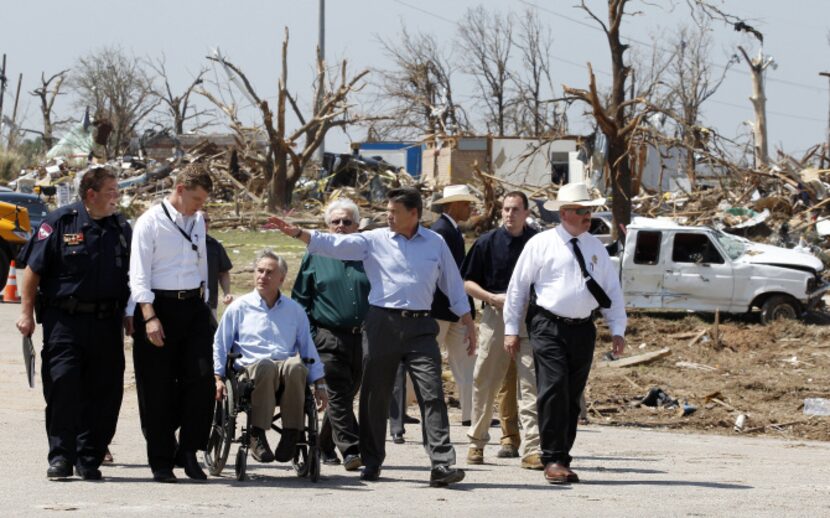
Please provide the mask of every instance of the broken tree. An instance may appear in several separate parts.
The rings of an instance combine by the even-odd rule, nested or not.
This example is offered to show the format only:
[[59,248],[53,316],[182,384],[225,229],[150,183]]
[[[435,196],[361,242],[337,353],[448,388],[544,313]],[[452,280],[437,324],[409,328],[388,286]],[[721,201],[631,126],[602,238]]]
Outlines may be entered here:
[[[240,151],[242,158],[258,165],[268,186],[268,209],[272,211],[290,206],[294,187],[328,131],[336,127],[344,127],[370,119],[349,113],[348,96],[362,87],[360,82],[369,70],[364,70],[348,79],[346,60],[340,64],[339,85],[326,80],[326,65],[318,51],[317,57],[317,77],[314,82],[317,88],[325,88],[321,95],[317,91],[311,98],[320,100],[310,116],[304,116],[295,97],[290,96],[287,86],[287,54],[289,34],[286,26],[281,53],[282,69],[278,85],[277,106],[275,113],[265,99],[260,97],[244,73],[235,65],[219,54],[207,58],[221,65],[229,78],[260,112],[261,129],[267,137],[264,157],[252,144],[252,133],[238,118],[238,107],[233,103],[226,102],[202,88],[199,92],[221,109],[230,120],[230,125],[243,145]],[[292,132],[288,131],[286,123],[286,108],[289,103],[301,126]],[[300,137],[304,137],[303,145],[298,151],[295,147]]]

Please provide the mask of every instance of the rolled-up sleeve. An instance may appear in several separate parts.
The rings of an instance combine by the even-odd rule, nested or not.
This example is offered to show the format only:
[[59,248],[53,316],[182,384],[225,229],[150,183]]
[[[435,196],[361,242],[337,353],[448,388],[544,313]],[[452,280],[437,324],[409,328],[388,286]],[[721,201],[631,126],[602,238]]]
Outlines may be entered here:
[[311,231],[311,236],[308,247],[308,253],[343,260],[350,260],[361,261],[366,259],[370,246],[369,238],[364,234],[355,234],[343,235],[331,233],[323,233],[316,231]]
[[449,301],[449,309],[456,315],[460,317],[471,311],[469,302],[458,267],[446,243],[442,239],[441,244],[440,271],[438,282],[438,286],[442,292],[446,294]]
[[155,295],[152,291],[151,282],[153,249],[155,240],[152,222],[149,217],[140,217],[136,223],[132,237],[130,260],[129,283],[133,300],[137,303],[153,303]]
[[503,313],[505,328],[505,335],[518,336],[520,333],[521,321],[524,316],[529,297],[530,287],[534,283],[539,267],[536,256],[534,243],[535,239],[531,239],[525,247],[519,257],[510,280],[506,295]]
[[300,308],[297,312],[297,318],[299,322],[297,329],[296,343],[301,358],[305,360],[314,360],[307,365],[309,371],[308,382],[312,383],[324,377],[324,367],[321,361],[316,347],[313,342],[310,332],[309,321],[304,311]]

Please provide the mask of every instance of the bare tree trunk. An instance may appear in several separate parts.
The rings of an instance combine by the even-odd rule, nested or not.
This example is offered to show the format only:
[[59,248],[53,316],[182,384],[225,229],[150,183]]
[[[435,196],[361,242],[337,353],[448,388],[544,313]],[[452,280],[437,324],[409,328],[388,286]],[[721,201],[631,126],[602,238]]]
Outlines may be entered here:
[[755,124],[753,125],[754,147],[757,168],[769,168],[766,113],[765,109],[766,99],[764,91],[764,73],[771,60],[764,58],[763,50],[759,50],[758,57],[751,59],[742,46],[737,47],[743,55],[750,68],[751,73],[753,93],[750,99],[752,103],[755,114]]

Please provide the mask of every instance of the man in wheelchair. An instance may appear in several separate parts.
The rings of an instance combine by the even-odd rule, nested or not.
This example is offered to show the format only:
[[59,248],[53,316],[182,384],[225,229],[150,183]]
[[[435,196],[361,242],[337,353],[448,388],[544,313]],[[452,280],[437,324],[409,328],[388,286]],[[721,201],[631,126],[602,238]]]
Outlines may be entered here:
[[[231,351],[242,355],[233,363],[241,381],[250,380],[255,385],[251,397],[251,449],[254,459],[260,462],[286,462],[292,459],[304,426],[305,383],[314,383],[318,410],[323,410],[327,403],[324,368],[311,337],[308,317],[300,304],[279,293],[287,272],[286,262],[269,248],[257,253],[254,271],[255,290],[239,298],[226,308],[215,335],[214,346],[214,370],[216,382],[216,399],[220,400],[226,396],[224,382],[227,357]],[[266,438],[266,430],[270,429],[277,403],[279,403],[282,419],[282,430],[280,442],[273,454]]]

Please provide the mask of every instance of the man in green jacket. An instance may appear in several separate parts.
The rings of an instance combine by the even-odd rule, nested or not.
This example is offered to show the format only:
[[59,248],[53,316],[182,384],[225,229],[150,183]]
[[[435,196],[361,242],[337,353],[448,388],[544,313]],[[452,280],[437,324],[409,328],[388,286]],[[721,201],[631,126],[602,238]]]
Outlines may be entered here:
[[[333,464],[338,462],[334,446],[342,453],[345,470],[356,471],[362,464],[359,452],[359,428],[353,409],[353,403],[359,387],[362,373],[362,324],[369,307],[368,298],[370,286],[361,261],[347,261],[306,254],[302,261],[292,292],[292,298],[305,308],[312,326],[312,335],[325,370],[329,402],[321,430],[321,447],[326,463]],[[329,204],[325,211],[325,221],[331,233],[350,234],[358,231],[359,209],[350,199],[338,199]]]

